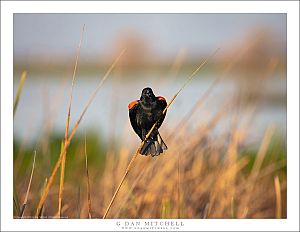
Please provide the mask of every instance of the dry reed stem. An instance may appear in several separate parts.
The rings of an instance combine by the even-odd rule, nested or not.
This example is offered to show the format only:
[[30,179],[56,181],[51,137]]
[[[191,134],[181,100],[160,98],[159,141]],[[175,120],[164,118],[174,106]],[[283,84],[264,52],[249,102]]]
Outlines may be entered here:
[[[73,95],[73,91],[75,79],[76,72],[79,58],[81,46],[83,38],[83,35],[85,26],[84,24],[81,33],[80,39],[76,54],[76,58],[73,72],[72,81],[70,92],[70,98],[67,115],[65,131],[65,136],[64,138],[65,142],[67,141],[69,128],[70,118],[71,107],[72,103]],[[61,211],[63,192],[64,179],[65,171],[66,152],[65,152],[62,159],[61,166],[60,184],[59,189],[58,208],[58,217],[61,217]]]
[[241,140],[239,131],[236,129],[232,132],[231,139],[231,140],[227,150],[226,157],[228,157],[226,164],[224,167],[225,168],[224,173],[226,173],[227,180],[226,180],[228,191],[233,199],[235,198],[236,192],[236,183],[237,167],[235,164],[237,163],[238,149],[239,143],[240,145],[240,140]]
[[[177,74],[179,71],[184,59],[186,55],[186,50],[184,49],[180,49],[169,71],[167,75],[167,77],[171,78],[171,80],[174,80],[176,78]],[[123,202],[117,214],[117,218],[128,199],[134,188],[137,184],[138,182],[149,169],[148,169],[145,171],[140,173],[137,177],[131,188],[128,193],[126,198]],[[150,166],[153,167],[154,163]],[[157,160],[154,161],[157,162]],[[161,88],[161,85],[160,86]],[[144,168],[143,169],[144,171]]]
[[33,175],[35,167],[36,153],[36,151],[34,151],[33,163],[30,177],[28,185],[27,190],[24,201],[21,211],[19,216],[21,217],[19,218],[22,218],[26,207],[29,193],[31,185]]
[[27,76],[27,72],[25,71],[23,71],[21,75],[20,82],[19,80],[19,85],[17,91],[16,99],[15,99],[13,107],[13,115],[14,117],[17,108],[20,97],[24,84],[25,81]]
[[[243,51],[238,54],[239,55],[234,56],[234,59],[228,64],[226,68],[222,73],[222,74],[219,78],[215,79],[211,85],[199,99],[193,107],[179,123],[174,130],[174,131],[178,131],[178,130],[183,128],[183,127],[195,113],[196,113],[200,106],[202,106],[205,101],[208,97],[216,85],[223,79],[225,75],[229,73],[230,71],[239,60],[240,60],[243,54],[244,56],[249,48],[250,47],[246,47]],[[175,133],[170,133],[173,134]]]
[[[111,200],[104,214],[103,219],[105,219],[111,207],[113,202],[123,183],[127,175],[130,170],[132,164],[140,152],[141,149],[145,142],[149,137],[152,132],[156,126],[157,122],[155,122],[152,127],[149,131],[145,138],[140,145],[136,151],[130,162],[127,167],[123,176]],[[163,111],[163,114],[165,114],[167,110],[179,94],[185,87],[193,78],[202,67],[207,63],[210,58],[214,56],[219,49],[216,49],[210,56],[210,57],[203,61],[197,68],[188,78],[184,83],[182,86],[167,105]]]
[[[48,182],[48,178],[45,178],[44,184],[42,190],[40,192],[40,196],[42,196],[45,190],[46,186]],[[40,210],[38,217],[39,219],[42,215],[43,217],[44,208],[44,204],[43,204]]]
[[177,163],[177,218],[180,219],[180,152],[178,152]]
[[[60,178],[59,193],[58,210],[55,216],[58,218],[61,218],[61,211],[62,211],[61,207],[62,197],[61,199],[62,195],[61,196],[62,192],[62,188],[63,190],[62,183],[62,175],[63,161],[64,161],[62,158],[61,169],[61,174]],[[65,140],[62,140],[61,143],[61,147],[60,152],[62,152],[64,148],[64,144]],[[63,180],[64,178],[64,173],[63,175]]]
[[275,130],[275,128],[273,125],[268,127],[266,131],[260,147],[258,151],[256,160],[255,161],[251,172],[249,178],[249,183],[250,183],[247,189],[248,195],[247,193],[246,198],[243,202],[243,206],[244,210],[242,214],[242,218],[244,218],[247,216],[249,209],[248,205],[250,200],[250,197],[254,187],[254,185],[258,177],[260,169],[267,151],[270,142]]
[[[134,189],[138,184],[139,181],[147,175],[151,168],[157,160],[157,159],[153,161],[155,162],[152,163],[148,161],[150,160],[145,159],[144,160],[140,160],[140,165],[142,165],[141,170],[143,170],[142,172],[138,172],[134,179],[133,183],[128,187],[130,187],[128,191],[126,191],[126,194],[124,198],[123,199],[118,211],[117,210],[116,218],[120,214],[124,206],[127,202],[131,195]],[[121,152],[120,154],[124,157],[118,161],[119,163],[117,166],[118,170],[118,175],[114,175],[117,176],[119,176],[119,171],[121,168],[121,172],[123,168],[123,165],[121,165],[120,166],[120,161],[122,161],[122,164],[124,163],[123,158],[124,160],[128,159],[127,154],[123,156]],[[121,174],[121,176],[123,176],[123,171]],[[110,197],[109,199],[111,199]],[[126,165],[125,166],[126,168]]]
[[[138,155],[140,150],[141,145],[137,150],[136,153],[135,153],[127,167],[125,172],[122,178],[120,183],[119,184],[111,200],[104,214],[103,219],[105,219],[108,213],[115,198],[120,189],[120,188],[124,181],[130,169],[132,164]],[[143,144],[144,140],[142,143]]]
[[[50,158],[48,146],[49,146],[49,137],[53,128],[53,119],[59,108],[67,82],[67,78],[64,78],[60,86],[59,90],[55,93],[55,97],[51,99],[54,104],[53,104],[50,109],[49,104],[49,103],[42,104],[48,107],[45,107],[45,111],[49,113],[44,114],[45,116],[42,130],[41,134],[42,134],[38,140],[35,146],[36,151],[37,150],[41,148],[42,152],[40,153],[45,157],[44,162],[47,161],[47,167],[46,172],[50,172],[51,171],[47,168],[50,168]],[[45,96],[45,91],[44,94]]]
[[86,171],[87,187],[87,194],[88,210],[88,214],[90,220],[92,217],[91,210],[92,212],[91,208],[91,204],[90,189],[89,175],[88,168],[87,150],[86,141],[86,133],[85,136],[85,146],[84,150],[85,156],[85,165]]
[[63,151],[60,153],[59,158],[52,172],[43,194],[39,202],[37,207],[35,216],[37,217],[41,208],[45,201],[48,194],[50,188],[53,182],[54,177],[61,163],[62,159],[63,156],[77,130],[80,123],[86,112],[96,96],[96,95],[111,72],[124,53],[125,53],[126,49],[124,49],[116,59],[110,67],[95,90],[91,95],[78,119],[75,123],[70,135],[65,143]]
[[[203,104],[209,95],[212,91],[214,87],[218,84],[221,79],[222,78],[218,78],[217,80],[216,78],[212,84],[199,99],[193,107],[183,118],[175,128],[170,134],[169,136],[171,137],[171,136],[173,137],[175,131],[177,131],[177,132],[182,130],[184,126],[189,120],[197,111]],[[181,133],[176,133],[179,134]]]
[[[184,49],[180,49],[177,54],[176,57],[173,62],[172,65],[167,74],[162,76],[162,78],[158,78],[156,82],[155,80],[154,86],[157,86],[157,89],[160,89],[169,82],[175,80],[180,69],[182,65],[186,55],[186,50]],[[164,82],[160,80],[163,78]]]
[[252,170],[250,176],[251,179],[256,179],[259,173],[260,169],[261,166],[268,148],[268,146],[274,133],[275,129],[276,128],[272,125],[273,126],[268,127],[264,137],[262,143],[260,147]]
[[274,178],[274,183],[276,198],[276,218],[279,219],[281,218],[282,207],[281,192],[280,181],[278,176],[277,176],[275,177]]
[[181,48],[178,52],[178,53],[167,75],[167,76],[173,78],[170,80],[174,80],[176,77],[181,67],[186,56],[186,49]]
[[127,202],[129,198],[133,191],[133,190],[137,185],[140,180],[146,176],[150,170],[151,170],[158,160],[157,158],[153,163],[149,165],[148,162],[142,167],[143,172],[140,172],[131,186],[131,187],[127,193],[126,197],[125,198],[120,206],[120,207],[116,216],[116,218],[118,218],[124,206]]

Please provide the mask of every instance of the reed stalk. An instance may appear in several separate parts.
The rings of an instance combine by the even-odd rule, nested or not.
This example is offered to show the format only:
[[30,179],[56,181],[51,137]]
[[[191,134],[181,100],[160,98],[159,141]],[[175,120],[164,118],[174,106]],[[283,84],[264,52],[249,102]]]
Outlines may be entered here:
[[124,53],[125,53],[126,49],[124,49],[116,59],[105,74],[104,76],[93,93],[92,93],[85,106],[77,121],[76,121],[74,126],[70,134],[70,135],[65,143],[63,151],[60,153],[59,158],[50,176],[44,191],[43,195],[42,195],[37,207],[35,215],[37,217],[40,211],[40,210],[44,203],[47,197],[49,190],[52,185],[54,178],[55,175],[61,163],[63,156],[66,152],[67,149],[70,144],[70,143],[78,128],[78,127],[89,107],[95,98],[98,92],[103,85],[105,81]]
[[281,218],[282,207],[281,192],[280,181],[278,176],[277,176],[275,177],[274,178],[274,183],[276,198],[276,218],[279,219]]
[[[76,58],[74,67],[73,71],[72,82],[70,92],[70,98],[67,115],[66,122],[65,130],[64,143],[66,143],[68,137],[70,118],[72,101],[73,97],[73,91],[75,79],[80,52],[82,42],[83,38],[84,28],[85,30],[85,26],[84,24],[81,33],[80,39],[76,54]],[[63,187],[64,183],[65,169],[66,155],[67,151],[66,151],[63,156],[61,164],[60,187],[59,185],[59,189],[58,206],[58,217],[61,217],[62,197],[63,197]]]
[[14,116],[18,105],[21,94],[24,84],[25,81],[27,77],[27,72],[25,71],[23,71],[21,75],[20,81],[19,84],[17,91],[16,97],[14,102],[13,109],[13,116]]
[[28,185],[27,190],[23,204],[19,217],[22,218],[26,207],[29,193],[32,181],[34,171],[35,167],[36,155],[36,151],[34,151],[33,163],[31,172],[29,181]]
[[85,137],[85,149],[84,147],[85,161],[86,174],[87,186],[87,194],[88,210],[88,216],[90,220],[92,217],[91,211],[92,211],[91,205],[90,188],[89,176],[88,167],[87,151],[86,140],[86,134]]

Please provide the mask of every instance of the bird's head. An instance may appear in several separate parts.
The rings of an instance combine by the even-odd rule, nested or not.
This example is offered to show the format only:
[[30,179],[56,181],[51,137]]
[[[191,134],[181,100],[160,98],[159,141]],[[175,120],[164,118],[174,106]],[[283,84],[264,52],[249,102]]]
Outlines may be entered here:
[[147,87],[148,88],[144,88],[142,91],[141,98],[140,97],[141,102],[145,104],[150,103],[155,101],[155,96],[151,88]]
[[144,88],[142,91],[140,100],[143,102],[146,102],[144,103],[155,101],[155,99],[156,99],[154,94],[151,88],[147,87],[148,88]]

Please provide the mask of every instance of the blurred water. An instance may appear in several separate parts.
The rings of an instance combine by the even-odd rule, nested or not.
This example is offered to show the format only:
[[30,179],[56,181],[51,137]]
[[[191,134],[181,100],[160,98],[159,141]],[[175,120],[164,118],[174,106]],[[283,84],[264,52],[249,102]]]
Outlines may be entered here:
[[[149,77],[139,78],[135,78],[130,81],[114,77],[106,82],[101,89],[83,119],[79,127],[79,132],[83,132],[87,130],[92,129],[100,133],[106,142],[112,136],[120,137],[125,133],[129,140],[136,137],[129,125],[128,112],[127,106],[129,102],[139,98],[141,90],[147,86],[152,87],[156,95],[162,95],[169,101],[185,80],[179,77],[170,84],[166,81],[151,78],[151,74]],[[28,77],[25,84],[14,120],[14,135],[16,139],[24,140],[25,139],[30,142],[41,136],[45,126],[49,126],[56,133],[64,133],[65,123],[69,99],[70,89],[70,80],[66,81],[49,77],[38,78]],[[194,79],[182,92],[169,110],[164,124],[162,130],[171,129],[189,112],[194,105],[214,81],[215,77],[202,77]],[[279,104],[270,104],[267,100],[264,104],[260,105],[254,119],[251,121],[250,130],[250,135],[252,140],[256,140],[261,138],[266,128],[271,124],[275,124],[277,128],[281,133],[285,134],[286,130],[286,109],[285,105]],[[208,118],[218,112],[235,93],[237,88],[235,81],[226,80],[217,85],[210,94],[204,105],[192,121],[192,125],[206,122]],[[71,129],[77,120],[89,97],[96,87],[100,80],[92,77],[78,77],[74,86],[73,101],[71,112]],[[265,86],[264,92],[266,96],[273,95],[286,96],[286,79],[277,78],[269,81]],[[229,126],[228,121],[224,120],[219,123],[217,128],[221,129]],[[239,111],[240,120],[247,115],[246,110]],[[14,94],[18,85],[18,80],[14,80]],[[227,118],[229,119],[233,116],[229,114]]]

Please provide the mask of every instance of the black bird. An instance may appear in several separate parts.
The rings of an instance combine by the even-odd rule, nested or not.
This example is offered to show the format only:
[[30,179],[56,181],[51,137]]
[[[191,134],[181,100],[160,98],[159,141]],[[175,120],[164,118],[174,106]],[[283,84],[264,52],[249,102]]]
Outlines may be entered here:
[[165,98],[160,96],[156,97],[153,92],[151,88],[148,87],[143,89],[141,95],[140,99],[132,102],[128,105],[129,111],[129,116],[131,124],[135,132],[140,138],[142,141],[145,140],[146,136],[154,124],[157,122],[156,126],[144,144],[140,151],[141,154],[144,155],[158,156],[165,150],[167,150],[167,147],[160,135],[158,131],[166,115],[166,111],[163,115],[163,112],[167,105]]

